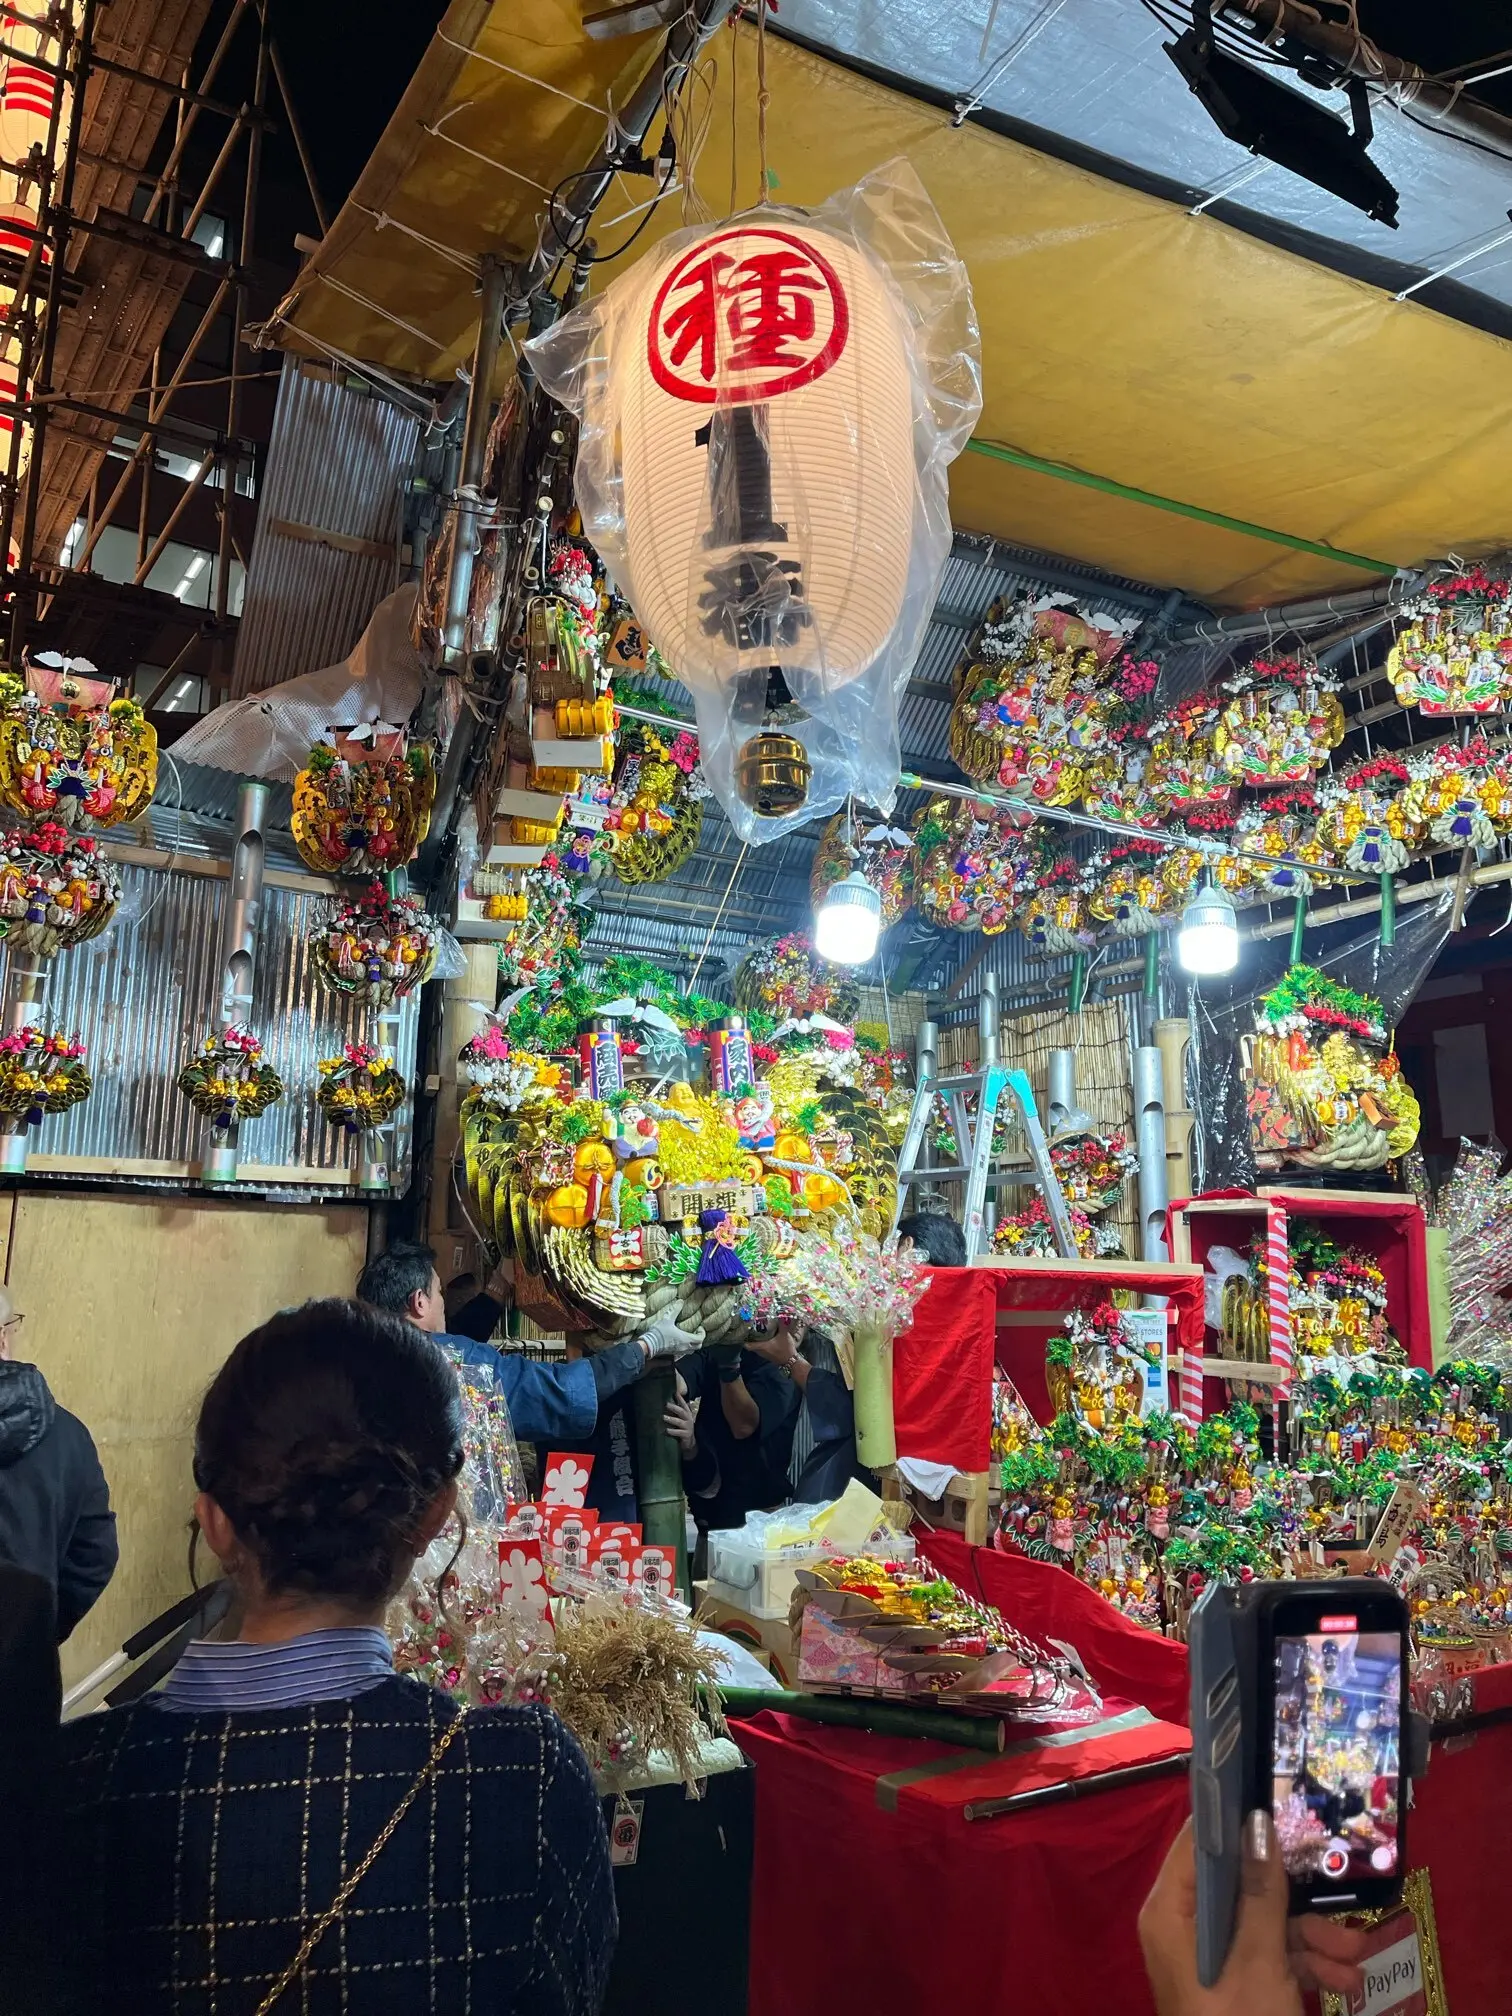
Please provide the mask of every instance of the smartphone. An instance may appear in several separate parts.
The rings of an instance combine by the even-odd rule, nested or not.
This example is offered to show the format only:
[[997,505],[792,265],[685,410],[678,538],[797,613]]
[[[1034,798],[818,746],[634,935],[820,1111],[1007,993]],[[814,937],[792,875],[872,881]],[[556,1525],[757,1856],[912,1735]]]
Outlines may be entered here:
[[1228,1954],[1238,1905],[1244,1820],[1257,1807],[1269,1809],[1290,1884],[1292,1910],[1380,1908],[1397,1902],[1406,1868],[1407,1777],[1422,1765],[1408,1739],[1408,1621],[1404,1600],[1383,1581],[1363,1579],[1211,1585],[1192,1612],[1188,1634],[1191,1679],[1192,1795],[1196,1857],[1198,1974],[1202,1987],[1215,1985]]
[[1377,1579],[1270,1585],[1257,1607],[1257,1704],[1260,1716],[1253,1803],[1269,1806],[1295,1909],[1368,1909],[1396,1903],[1406,1869],[1408,1657],[1408,1619],[1402,1596]]

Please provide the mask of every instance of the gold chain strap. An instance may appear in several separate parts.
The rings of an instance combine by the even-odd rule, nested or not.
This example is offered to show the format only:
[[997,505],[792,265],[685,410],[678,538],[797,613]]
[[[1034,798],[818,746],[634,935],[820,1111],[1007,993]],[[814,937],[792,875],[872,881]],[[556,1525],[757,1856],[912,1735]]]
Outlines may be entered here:
[[318,1943],[344,1910],[354,1891],[368,1872],[426,1784],[433,1776],[462,1725],[464,1717],[460,1712],[448,1725],[436,1743],[427,1762],[356,1868],[342,1883],[331,1904],[306,1934],[293,1958],[258,2006],[255,2016],[266,2016],[287,1989],[298,1977]]

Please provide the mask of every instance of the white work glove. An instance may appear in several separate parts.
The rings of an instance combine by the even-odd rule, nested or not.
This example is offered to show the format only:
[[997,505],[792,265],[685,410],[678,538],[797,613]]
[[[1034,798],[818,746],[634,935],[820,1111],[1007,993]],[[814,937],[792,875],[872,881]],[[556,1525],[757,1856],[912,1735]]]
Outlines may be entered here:
[[666,1357],[674,1358],[688,1354],[697,1349],[702,1341],[700,1333],[680,1329],[671,1316],[663,1315],[654,1319],[642,1334],[641,1341],[649,1362]]

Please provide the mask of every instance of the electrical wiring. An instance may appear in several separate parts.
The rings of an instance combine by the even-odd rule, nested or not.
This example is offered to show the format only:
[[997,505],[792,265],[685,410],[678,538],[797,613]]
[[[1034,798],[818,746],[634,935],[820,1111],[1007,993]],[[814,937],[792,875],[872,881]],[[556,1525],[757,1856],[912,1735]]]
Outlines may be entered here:
[[1409,109],[1406,103],[1393,97],[1389,89],[1379,94],[1377,102],[1393,106],[1411,123],[1425,131],[1474,149],[1500,161],[1512,163],[1512,151],[1504,151],[1440,122],[1418,116]]

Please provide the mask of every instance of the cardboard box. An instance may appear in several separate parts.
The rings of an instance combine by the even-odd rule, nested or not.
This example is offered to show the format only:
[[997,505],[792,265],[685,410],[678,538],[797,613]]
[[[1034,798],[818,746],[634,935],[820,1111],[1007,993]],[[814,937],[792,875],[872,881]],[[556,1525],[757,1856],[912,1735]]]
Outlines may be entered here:
[[759,1618],[731,1603],[710,1594],[708,1582],[694,1583],[695,1613],[701,1626],[730,1638],[763,1659],[784,1688],[792,1689],[797,1686],[798,1658],[793,1633],[786,1618],[772,1619]]

